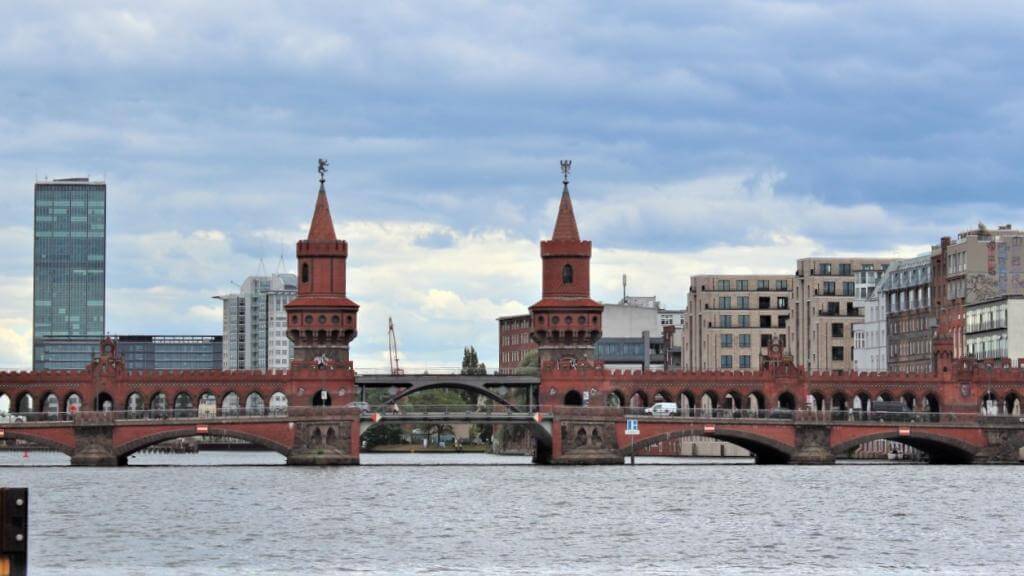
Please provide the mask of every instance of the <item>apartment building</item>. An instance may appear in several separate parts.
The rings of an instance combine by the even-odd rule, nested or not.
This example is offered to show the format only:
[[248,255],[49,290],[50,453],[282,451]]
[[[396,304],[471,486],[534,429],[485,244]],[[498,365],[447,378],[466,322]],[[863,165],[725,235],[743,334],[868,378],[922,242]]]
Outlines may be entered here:
[[867,272],[883,271],[892,259],[868,258],[834,258],[824,257],[798,259],[793,291],[793,337],[789,347],[797,364],[811,371],[849,371],[854,369],[854,342],[853,325],[863,322],[863,308],[857,307],[858,283],[867,284]]
[[937,322],[931,300],[932,267],[930,253],[918,257],[892,262],[881,289],[886,306],[887,318],[887,352],[888,372],[931,373],[934,369],[933,344]]
[[529,314],[498,317],[499,329],[499,370],[503,372],[511,372],[515,370],[528,352],[538,348],[537,344],[531,340],[531,317]]
[[761,356],[765,354],[773,338],[779,338],[786,348],[790,348],[792,291],[795,277],[791,275],[702,275],[692,277],[685,312],[683,347],[683,369],[694,371],[736,370],[754,371],[759,368]]

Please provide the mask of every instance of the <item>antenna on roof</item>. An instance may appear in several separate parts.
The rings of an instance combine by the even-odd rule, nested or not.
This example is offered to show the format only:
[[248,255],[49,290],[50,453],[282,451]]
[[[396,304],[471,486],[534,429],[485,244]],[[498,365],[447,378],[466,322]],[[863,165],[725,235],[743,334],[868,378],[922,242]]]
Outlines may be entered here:
[[282,242],[281,247],[279,259],[276,272],[279,274],[287,272],[286,266],[284,258],[284,246]]
[[627,275],[623,273],[622,277],[623,297],[623,301],[625,301],[627,296]]

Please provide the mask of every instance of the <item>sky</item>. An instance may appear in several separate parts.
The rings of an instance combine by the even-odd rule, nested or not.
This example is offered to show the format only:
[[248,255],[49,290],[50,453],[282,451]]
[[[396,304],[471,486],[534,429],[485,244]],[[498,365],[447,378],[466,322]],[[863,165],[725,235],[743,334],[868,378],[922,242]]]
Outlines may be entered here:
[[488,366],[497,366],[497,316],[523,312],[540,294],[539,240],[550,236],[561,188],[560,159],[573,159],[571,190],[581,235],[593,241],[592,292],[599,301],[617,301],[625,273],[630,295],[655,295],[668,308],[682,308],[693,273],[792,273],[799,257],[830,255],[911,256],[978,223],[1024,225],[1019,194],[1024,177],[1024,11],[1013,1],[788,2],[705,1],[492,3],[466,0],[392,2],[146,1],[0,3],[0,251],[0,370],[31,366],[32,188],[35,179],[85,176],[108,181],[107,331],[113,334],[220,334],[220,295],[263,267],[295,271],[294,242],[305,235],[317,192],[316,158],[329,158],[328,192],[338,234],[349,242],[349,296],[361,305],[359,335],[351,349],[357,368],[387,365],[387,317],[393,317],[406,366],[458,366],[465,346],[473,345]]

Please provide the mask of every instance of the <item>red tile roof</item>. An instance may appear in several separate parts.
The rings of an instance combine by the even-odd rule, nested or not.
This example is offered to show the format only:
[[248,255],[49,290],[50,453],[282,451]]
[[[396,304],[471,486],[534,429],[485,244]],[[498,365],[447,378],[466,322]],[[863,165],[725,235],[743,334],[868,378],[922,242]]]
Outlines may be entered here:
[[551,240],[561,240],[574,241],[578,242],[580,238],[567,185],[565,184],[554,229]]
[[321,184],[307,240],[321,242],[336,241],[337,239],[324,186]]

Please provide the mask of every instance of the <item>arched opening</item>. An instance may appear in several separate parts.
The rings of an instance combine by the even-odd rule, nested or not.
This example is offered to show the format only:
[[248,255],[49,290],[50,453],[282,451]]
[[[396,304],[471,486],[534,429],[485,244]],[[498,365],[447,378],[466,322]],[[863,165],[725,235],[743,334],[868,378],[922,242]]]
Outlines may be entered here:
[[958,440],[915,430],[910,436],[901,436],[894,432],[873,434],[845,442],[834,447],[835,454],[841,458],[892,460],[917,460],[937,464],[964,464],[973,462],[974,448]]
[[326,390],[322,389],[314,393],[312,400],[313,406],[331,406],[331,399],[329,394]]
[[649,406],[648,399],[646,395],[643,391],[637,391],[630,397],[629,402],[629,408],[644,408]]
[[938,413],[940,410],[940,404],[938,398],[932,393],[930,393],[925,396],[924,401],[924,407],[925,411],[934,413]]
[[664,402],[671,402],[671,396],[669,393],[662,391],[658,391],[654,396],[653,403]]
[[789,392],[784,392],[779,395],[777,402],[778,409],[785,410],[796,410],[796,402],[794,396]]
[[265,404],[261,395],[256,392],[252,392],[247,396],[245,409],[246,411],[246,415],[255,416],[263,415]]
[[203,392],[198,399],[198,408],[197,412],[199,417],[216,417],[217,413],[217,400],[215,395],[210,392]]
[[997,415],[999,412],[999,404],[998,399],[994,393],[990,390],[982,397],[981,410],[981,414],[986,415]]
[[132,392],[127,398],[125,404],[125,410],[129,418],[136,418],[141,417],[144,410],[144,401],[141,395],[137,392]]
[[831,398],[831,407],[832,411],[840,411],[844,412],[848,410],[847,399],[845,395],[841,393],[834,393]]
[[72,393],[68,395],[65,401],[66,412],[73,414],[77,413],[81,411],[82,401],[81,397],[76,393]]
[[150,403],[150,409],[155,415],[160,416],[165,415],[168,408],[168,403],[166,393],[160,392],[151,397]]
[[610,407],[616,407],[614,408],[622,407],[624,403],[624,400],[620,392],[616,390],[611,392],[607,394],[606,399],[606,405]]
[[113,411],[114,407],[113,399],[107,392],[101,392],[96,397],[94,409],[97,411],[108,412]]
[[1004,413],[1008,415],[1019,416],[1021,415],[1021,402],[1019,396],[1013,392],[1009,392],[1004,399]]
[[60,410],[60,402],[56,394],[49,393],[44,396],[42,403],[42,410],[49,419],[55,419],[58,417]]
[[809,397],[810,402],[808,407],[813,411],[825,411],[825,398],[821,393],[817,392],[812,392]]
[[856,395],[853,400],[853,411],[866,412],[871,410],[871,403],[870,396],[866,393],[863,392]]
[[11,407],[11,400],[9,396],[5,393],[0,395],[0,414],[9,414]]
[[915,396],[912,393],[908,392],[903,394],[900,398],[901,402],[905,408],[911,411],[916,411],[917,407],[917,401]]
[[633,453],[639,456],[664,456],[703,457],[716,458],[716,463],[731,461],[738,464],[751,463],[751,457],[756,464],[785,463],[789,461],[792,448],[766,437],[751,433],[736,431],[704,432],[702,426],[653,436],[620,449],[623,456]]
[[188,393],[182,392],[177,394],[174,400],[174,417],[188,417],[192,415],[193,405],[192,397]]
[[223,398],[221,404],[221,413],[227,416],[237,416],[240,412],[240,399],[237,393],[233,392],[228,392]]
[[181,463],[178,455],[193,454],[207,450],[230,450],[238,453],[238,458],[254,464],[285,464],[289,447],[271,439],[249,433],[231,429],[212,429],[202,434],[196,434],[196,426],[179,426],[169,430],[163,430],[132,441],[119,448],[117,456],[123,464],[154,464],[163,465]]
[[747,395],[747,410],[748,410],[755,414],[760,411],[765,409],[765,404],[762,395],[758,392],[752,392]]
[[309,282],[309,267],[308,263],[303,263],[301,269],[301,280],[304,284]]
[[892,395],[887,392],[883,392],[875,398],[875,401],[880,402],[885,401],[883,402],[888,402],[892,401]]
[[279,391],[271,395],[269,405],[270,413],[276,415],[287,415],[288,403],[287,395]]
[[735,392],[729,392],[723,397],[722,402],[722,408],[729,410],[738,410],[741,408],[741,404],[740,395]]
[[34,411],[35,407],[34,397],[27,393],[23,393],[18,397],[17,406],[17,413],[29,413]]
[[692,415],[694,406],[694,399],[691,393],[683,391],[679,397],[679,401],[680,415],[684,416],[688,416]]
[[573,390],[569,390],[565,395],[563,402],[564,405],[569,406],[583,406],[583,400],[582,396],[579,391]]
[[700,416],[714,416],[714,411],[718,405],[717,397],[714,393],[709,391],[701,395],[699,406]]
[[562,273],[562,280],[563,284],[573,284],[573,269],[571,265],[567,264],[563,266]]

